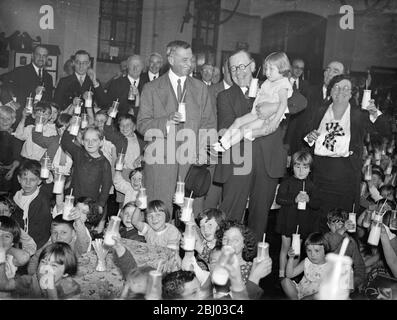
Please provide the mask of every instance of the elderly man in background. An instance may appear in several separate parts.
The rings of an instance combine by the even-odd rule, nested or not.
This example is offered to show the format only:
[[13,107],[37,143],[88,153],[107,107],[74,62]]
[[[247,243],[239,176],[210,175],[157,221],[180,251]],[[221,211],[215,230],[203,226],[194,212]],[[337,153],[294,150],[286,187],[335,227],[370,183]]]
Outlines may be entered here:
[[146,84],[146,82],[148,82],[152,81],[158,78],[162,75],[161,70],[161,69],[163,65],[163,58],[159,53],[155,52],[154,52],[150,54],[148,64],[148,71],[142,74],[142,78]]
[[212,85],[212,79],[214,72],[214,67],[212,64],[206,63],[201,68],[201,77],[203,82],[208,86]]

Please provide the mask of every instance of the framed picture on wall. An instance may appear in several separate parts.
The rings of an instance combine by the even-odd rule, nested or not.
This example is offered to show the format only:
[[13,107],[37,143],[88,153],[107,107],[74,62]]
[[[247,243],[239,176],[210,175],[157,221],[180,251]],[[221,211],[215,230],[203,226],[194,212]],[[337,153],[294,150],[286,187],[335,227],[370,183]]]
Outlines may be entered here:
[[57,69],[57,56],[53,56],[49,55],[47,58],[46,69],[48,71],[56,71]]
[[32,57],[31,53],[15,52],[15,65],[14,67],[24,66],[30,64],[31,62]]
[[51,71],[47,69],[48,73],[51,75],[53,82],[53,86],[55,87],[56,85],[57,75],[56,71]]

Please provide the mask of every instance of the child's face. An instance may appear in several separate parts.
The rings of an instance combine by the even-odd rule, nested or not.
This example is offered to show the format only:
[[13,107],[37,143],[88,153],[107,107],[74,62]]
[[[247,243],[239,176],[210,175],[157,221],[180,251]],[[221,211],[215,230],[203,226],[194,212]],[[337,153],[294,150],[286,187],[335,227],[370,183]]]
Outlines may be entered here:
[[89,154],[96,154],[101,146],[102,146],[103,142],[100,138],[97,131],[92,130],[88,130],[85,134],[83,139],[83,143],[84,147]]
[[42,276],[46,274],[47,272],[45,269],[46,266],[49,266],[54,274],[54,283],[56,283],[61,279],[64,277],[65,269],[65,265],[60,264],[55,261],[55,258],[53,254],[48,258],[49,257],[44,257],[40,262],[37,271],[37,275],[39,280],[40,280]]
[[224,233],[222,241],[223,246],[227,245],[232,247],[237,255],[241,254],[244,247],[244,238],[239,229],[234,227],[232,227]]
[[375,186],[377,188],[381,185],[382,181],[379,175],[377,174],[372,174],[372,178],[371,180],[372,182]]
[[306,179],[308,175],[310,172],[310,166],[311,165],[300,162],[296,162],[293,166],[294,176],[299,179],[301,180]]
[[35,114],[35,118],[37,118],[41,116],[43,117],[44,123],[45,125],[51,118],[51,111],[47,109],[44,111],[37,111]]
[[12,233],[7,231],[3,230],[0,229],[0,236],[3,243],[3,246],[6,250],[10,249],[13,245],[13,237]]
[[62,223],[63,224],[52,224],[51,229],[51,239],[52,243],[59,242],[63,242],[68,244],[72,244],[71,243],[74,237],[75,232],[74,231],[71,227],[67,225]]
[[394,201],[394,198],[393,193],[390,192],[386,190],[383,190],[381,193],[382,198],[392,201]]
[[214,240],[216,231],[217,231],[219,226],[215,219],[215,218],[208,219],[207,216],[200,221],[200,229],[202,234],[206,241],[209,241],[207,242]]
[[166,221],[166,216],[165,212],[161,211],[154,211],[148,213],[146,218],[149,225],[154,231],[160,231],[163,229],[164,229]]
[[128,228],[129,228],[133,227],[132,220],[133,214],[135,210],[135,207],[127,207],[123,212],[122,217],[122,221],[124,225]]
[[30,171],[27,170],[23,172],[21,176],[18,176],[18,180],[23,190],[25,195],[30,195],[36,191],[38,187],[41,182],[41,179]]
[[265,65],[265,69],[266,77],[267,77],[269,81],[275,81],[281,78],[282,78],[282,76],[279,72],[279,70],[275,64],[270,63],[266,63]]
[[49,121],[51,123],[55,123],[55,122],[57,118],[59,113],[57,108],[53,107],[51,107],[51,112],[52,110],[51,115]]
[[5,216],[9,217],[11,216],[11,212],[9,207],[6,203],[2,202],[0,202],[0,216]]
[[142,182],[142,173],[138,171],[131,177],[131,184],[134,190],[139,190],[141,186]]
[[339,230],[344,226],[344,222],[342,221],[335,221],[331,222],[328,222],[327,224],[329,228],[332,233],[336,233]]
[[324,246],[320,245],[308,245],[306,248],[306,252],[309,259],[312,263],[317,264],[322,264],[325,260],[325,255]]
[[16,119],[8,115],[3,112],[0,112],[0,131],[8,131],[12,126]]
[[107,120],[107,116],[103,114],[97,114],[95,117],[95,125],[99,127],[102,131]]
[[132,135],[132,134],[135,130],[135,124],[129,119],[123,119],[120,121],[119,128],[120,126],[120,131],[123,135],[127,137],[128,136]]

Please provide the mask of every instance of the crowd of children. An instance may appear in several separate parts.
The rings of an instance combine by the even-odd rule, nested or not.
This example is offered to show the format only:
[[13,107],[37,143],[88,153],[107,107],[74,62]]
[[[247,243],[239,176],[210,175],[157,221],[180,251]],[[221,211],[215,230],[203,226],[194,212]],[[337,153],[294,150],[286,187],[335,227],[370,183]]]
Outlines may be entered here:
[[[156,298],[175,298],[258,299],[263,294],[258,281],[271,273],[272,265],[268,244],[255,236],[243,223],[227,220],[227,213],[215,208],[193,213],[183,224],[176,224],[181,218],[175,218],[161,199],[147,203],[142,194],[143,167],[142,154],[144,145],[135,133],[136,119],[130,115],[122,115],[115,122],[106,111],[90,107],[82,109],[87,123],[79,122],[80,103],[75,101],[62,113],[54,103],[38,101],[30,114],[25,108],[19,123],[15,123],[16,112],[11,106],[0,106],[1,166],[0,171],[0,291],[3,297],[20,297],[57,299],[78,298],[81,289],[73,277],[77,273],[79,257],[90,251],[92,239],[103,237],[109,217],[115,214],[110,202],[116,202],[121,224],[119,232],[112,237],[114,262],[119,267],[125,283],[121,298],[141,299],[147,297],[153,274],[159,271],[147,266],[138,267],[132,254],[123,245],[119,238],[126,238],[173,250],[181,260],[181,270],[162,275],[162,291]],[[310,174],[314,159],[308,150],[302,150],[292,155],[291,173],[281,181],[274,201],[281,206],[277,214],[276,232],[281,235],[281,248],[277,265],[280,284],[288,299],[315,299],[326,271],[326,253],[340,253],[345,238],[350,240],[343,253],[353,261],[349,272],[351,293],[360,294],[374,277],[383,273],[397,278],[397,238],[394,233],[397,229],[396,195],[397,173],[394,140],[369,135],[364,142],[361,199],[352,210],[354,214],[335,208],[327,213],[328,233],[320,233],[318,211],[321,202]],[[379,236],[374,244],[372,229],[380,227]],[[193,246],[191,239],[188,229],[193,231]],[[302,243],[305,250],[300,250]]]

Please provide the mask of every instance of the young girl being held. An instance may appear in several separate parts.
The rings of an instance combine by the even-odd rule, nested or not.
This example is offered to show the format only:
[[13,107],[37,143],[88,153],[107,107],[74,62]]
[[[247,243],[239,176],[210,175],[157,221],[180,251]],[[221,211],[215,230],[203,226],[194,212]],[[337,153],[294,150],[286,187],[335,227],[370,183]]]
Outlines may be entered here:
[[4,247],[0,244],[0,291],[10,291],[22,298],[39,299],[47,298],[48,299],[62,299],[75,298],[80,292],[80,285],[72,278],[77,272],[77,258],[68,244],[61,242],[57,242],[46,247],[41,254],[39,258],[39,264],[35,274],[19,276],[14,279],[7,279],[6,275],[5,260],[5,252]]
[[170,214],[163,201],[159,200],[154,200],[149,202],[145,214],[146,223],[141,221],[140,220],[139,200],[137,200],[135,212],[133,216],[132,223],[138,230],[140,234],[144,236],[148,244],[169,248],[178,252],[181,236],[179,230],[173,225],[167,222],[170,218]]
[[[282,280],[281,284],[284,291],[288,298],[296,300],[297,299],[309,298],[318,292],[321,279],[325,271],[326,262],[325,255],[328,251],[328,244],[321,233],[311,233],[305,241],[305,245],[307,257],[298,264],[299,265],[294,266],[294,261],[295,253],[291,246],[288,252],[288,260],[286,270],[286,278]],[[302,274],[300,273],[304,273],[304,276],[298,284],[290,279]]]
[[[306,151],[299,151],[292,155],[293,170],[294,175],[283,180],[278,190],[276,201],[281,207],[280,211],[277,217],[276,231],[282,235],[282,243],[279,260],[279,278],[285,277],[285,269],[287,262],[287,253],[291,245],[291,240],[292,234],[296,232],[297,227],[299,224],[299,234],[301,234],[301,238],[306,238],[311,232],[315,231],[313,226],[316,222],[315,216],[309,210],[318,206],[318,202],[313,195],[314,185],[309,177],[310,169],[313,160],[311,154]],[[304,203],[305,209],[298,209],[299,204]]]
[[[264,64],[264,70],[268,79],[262,85],[253,105],[251,112],[235,120],[222,137],[219,142],[212,145],[212,149],[217,152],[224,152],[244,138],[251,140],[261,136],[265,136],[275,131],[278,127],[285,113],[287,113],[287,101],[293,92],[291,84],[288,79],[290,68],[290,63],[287,55],[283,52],[274,52],[266,57]],[[257,115],[256,107],[264,103],[274,103],[277,107],[269,107],[267,117],[262,119]]]

